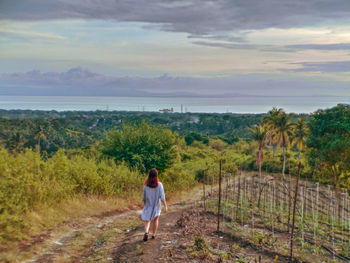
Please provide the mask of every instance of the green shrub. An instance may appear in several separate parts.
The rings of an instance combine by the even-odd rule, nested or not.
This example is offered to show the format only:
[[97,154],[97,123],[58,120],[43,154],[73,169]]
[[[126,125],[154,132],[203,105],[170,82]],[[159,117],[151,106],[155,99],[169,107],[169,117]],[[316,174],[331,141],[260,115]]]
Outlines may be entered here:
[[107,133],[107,138],[101,142],[100,148],[102,153],[107,156],[114,158],[117,163],[125,162],[129,167],[136,168],[143,173],[147,172],[152,168],[156,168],[161,172],[172,165],[176,156],[175,146],[177,138],[177,135],[170,130],[166,129],[161,126],[152,126],[144,122],[142,122],[140,126],[132,125],[124,125],[121,130],[115,129]]

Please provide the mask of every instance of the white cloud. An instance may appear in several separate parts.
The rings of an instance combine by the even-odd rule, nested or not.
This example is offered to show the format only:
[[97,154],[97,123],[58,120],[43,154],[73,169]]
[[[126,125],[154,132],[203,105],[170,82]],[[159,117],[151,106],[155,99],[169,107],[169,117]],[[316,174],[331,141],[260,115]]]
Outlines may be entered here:
[[0,28],[0,35],[9,36],[14,36],[29,39],[37,39],[56,40],[67,40],[67,38],[63,36],[51,33],[45,33],[29,31],[14,30],[10,29]]

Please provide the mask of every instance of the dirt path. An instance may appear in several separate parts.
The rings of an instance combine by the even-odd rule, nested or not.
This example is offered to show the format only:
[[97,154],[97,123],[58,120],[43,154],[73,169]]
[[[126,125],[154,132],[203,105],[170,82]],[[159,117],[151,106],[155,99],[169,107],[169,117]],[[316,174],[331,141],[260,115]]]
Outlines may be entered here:
[[[21,245],[17,249],[17,257],[7,262],[79,262],[100,261],[105,262],[111,254],[108,248],[113,245],[120,244],[120,241],[130,236],[128,234],[135,231],[134,229],[142,223],[140,219],[141,210],[138,208],[126,212],[112,211],[96,216],[92,216],[81,219],[79,222],[67,222],[54,229],[50,229],[45,232],[33,237],[29,240]],[[190,204],[194,204],[201,198],[201,192],[199,188],[192,191],[187,203],[182,202],[170,204],[171,209],[170,216],[180,209],[182,209]]]
[[155,240],[142,241],[143,233],[143,226],[141,225],[132,230],[108,248],[111,253],[110,261],[117,263],[128,262],[126,263],[139,262],[149,263],[154,262],[256,262],[289,262],[289,258],[278,253],[274,253],[263,247],[252,243],[231,233],[231,231],[227,228],[217,234],[216,229],[216,215],[210,212],[204,212],[202,208],[197,206],[177,210],[164,215],[160,219],[159,233]]
[[115,245],[114,249],[116,250],[112,252],[112,257],[114,262],[142,262],[146,263],[157,262],[165,262],[165,258],[167,258],[169,253],[168,248],[170,248],[172,244],[171,243],[176,241],[179,237],[180,233],[176,232],[177,228],[176,223],[181,212],[181,210],[179,211],[169,212],[168,214],[161,216],[159,228],[160,230],[155,240],[150,239],[146,242],[142,241],[144,231],[143,230],[143,225],[138,226],[138,227],[130,232],[118,242]]

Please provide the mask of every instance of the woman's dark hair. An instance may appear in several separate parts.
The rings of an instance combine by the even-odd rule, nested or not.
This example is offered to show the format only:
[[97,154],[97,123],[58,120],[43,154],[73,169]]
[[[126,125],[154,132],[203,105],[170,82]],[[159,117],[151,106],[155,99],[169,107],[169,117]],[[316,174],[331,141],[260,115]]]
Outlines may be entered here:
[[156,188],[158,185],[159,180],[158,175],[158,171],[154,168],[152,168],[149,173],[146,179],[144,184],[149,187],[154,188]]

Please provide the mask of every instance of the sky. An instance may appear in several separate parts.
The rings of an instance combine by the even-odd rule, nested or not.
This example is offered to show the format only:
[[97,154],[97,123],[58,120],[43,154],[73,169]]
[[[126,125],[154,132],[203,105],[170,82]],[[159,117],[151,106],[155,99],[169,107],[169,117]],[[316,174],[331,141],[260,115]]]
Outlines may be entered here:
[[178,96],[234,96],[241,95],[280,96],[350,96],[350,0],[162,0],[0,0],[0,95],[78,95],[101,96],[150,96],[155,95]]

